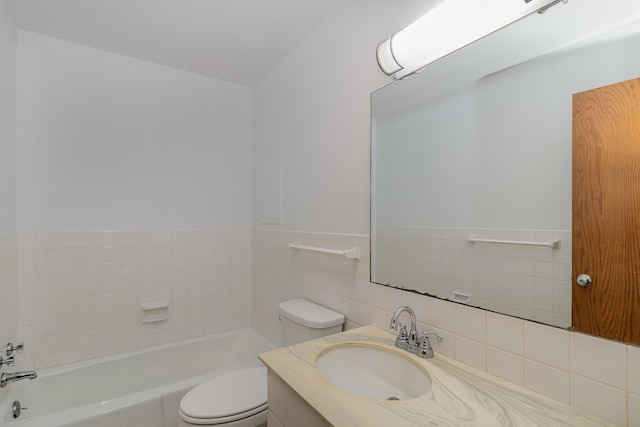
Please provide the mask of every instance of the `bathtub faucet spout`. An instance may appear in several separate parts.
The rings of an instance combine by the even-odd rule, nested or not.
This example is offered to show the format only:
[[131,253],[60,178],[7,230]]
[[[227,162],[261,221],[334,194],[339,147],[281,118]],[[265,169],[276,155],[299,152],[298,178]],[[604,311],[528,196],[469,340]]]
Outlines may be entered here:
[[9,383],[25,379],[33,380],[33,379],[37,378],[37,373],[34,371],[20,371],[12,373],[2,373],[0,376],[0,388],[7,386]]

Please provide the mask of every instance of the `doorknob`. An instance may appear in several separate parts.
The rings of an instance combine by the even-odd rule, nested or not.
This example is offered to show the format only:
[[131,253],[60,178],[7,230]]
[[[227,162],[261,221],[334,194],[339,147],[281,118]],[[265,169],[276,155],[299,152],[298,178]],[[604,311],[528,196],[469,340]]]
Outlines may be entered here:
[[591,285],[592,283],[592,279],[589,275],[585,274],[581,274],[577,277],[576,282],[577,284],[582,287],[587,287]]

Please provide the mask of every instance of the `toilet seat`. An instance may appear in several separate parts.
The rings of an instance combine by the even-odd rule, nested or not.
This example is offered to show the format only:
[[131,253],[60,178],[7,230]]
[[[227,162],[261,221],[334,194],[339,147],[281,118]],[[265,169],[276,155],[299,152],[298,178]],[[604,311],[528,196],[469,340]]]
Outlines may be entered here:
[[229,372],[214,378],[190,390],[181,400],[179,413],[181,418],[189,424],[212,425],[227,423],[250,417],[267,410],[267,370],[263,365]]

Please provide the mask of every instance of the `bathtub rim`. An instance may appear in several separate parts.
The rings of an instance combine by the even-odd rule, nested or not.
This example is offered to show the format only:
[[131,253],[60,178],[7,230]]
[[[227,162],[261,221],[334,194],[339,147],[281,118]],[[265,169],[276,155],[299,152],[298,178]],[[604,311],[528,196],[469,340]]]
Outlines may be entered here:
[[[218,333],[161,344],[128,351],[111,355],[98,357],[45,368],[36,371],[39,377],[44,377],[56,374],[60,374],[78,369],[119,359],[180,346],[209,340],[214,338],[240,334],[256,335],[260,339],[272,349],[278,348],[252,327],[247,327]],[[7,392],[11,390],[10,387]]]

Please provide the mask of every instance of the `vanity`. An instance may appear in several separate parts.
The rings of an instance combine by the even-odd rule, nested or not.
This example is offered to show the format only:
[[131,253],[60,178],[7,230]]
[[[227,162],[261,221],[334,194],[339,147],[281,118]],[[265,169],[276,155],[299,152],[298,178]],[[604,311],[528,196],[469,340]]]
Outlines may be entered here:
[[[259,358],[268,368],[269,427],[322,426],[383,426],[387,427],[440,425],[455,426],[612,426],[616,425],[593,415],[549,398],[436,353],[435,358],[423,359],[396,347],[394,334],[373,326],[365,326],[356,329],[261,354]],[[330,363],[340,364],[341,352],[346,349],[360,349],[370,355],[387,354],[389,362],[361,375],[363,382],[369,381],[368,375],[393,379],[405,375],[407,362],[420,373],[410,373],[410,378],[426,386],[427,391],[411,399],[394,396],[374,398],[362,396],[359,390],[348,391],[331,383],[318,369],[317,362],[332,353],[336,356]],[[366,388],[376,392],[385,389],[374,382]],[[346,351],[344,364],[353,363]],[[368,357],[361,358],[364,365]],[[346,384],[347,389],[354,384]]]

